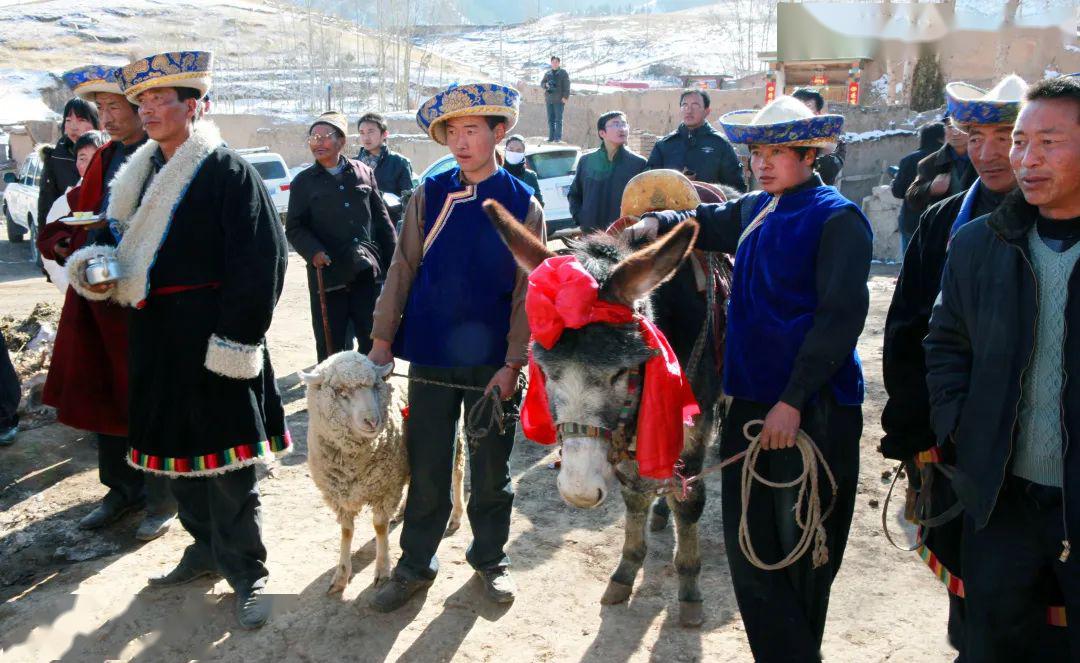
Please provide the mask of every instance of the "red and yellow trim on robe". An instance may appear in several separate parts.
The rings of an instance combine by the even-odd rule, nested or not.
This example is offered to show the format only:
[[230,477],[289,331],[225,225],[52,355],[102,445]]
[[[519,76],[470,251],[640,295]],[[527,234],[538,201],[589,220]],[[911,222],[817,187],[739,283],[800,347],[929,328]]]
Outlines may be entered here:
[[266,457],[289,449],[292,445],[291,434],[287,431],[281,436],[271,436],[268,440],[252,444],[240,445],[216,453],[190,457],[165,457],[146,454],[130,447],[128,451],[128,461],[134,466],[149,471],[183,475],[195,475],[226,471],[233,466],[241,467],[253,460]]
[[471,202],[477,198],[477,185],[467,185],[464,190],[448,193],[441,209],[425,239],[422,250],[422,254],[426,254],[430,247],[435,241],[451,215],[455,204]]
[[[930,569],[945,585],[949,592],[961,598],[965,598],[963,580],[951,573],[927,547],[924,545],[919,547],[916,551]],[[1063,627],[1067,626],[1066,610],[1064,606],[1056,606],[1052,605],[1046,607],[1046,622],[1052,626]]]
[[939,463],[943,461],[943,455],[940,447],[934,446],[927,450],[918,453],[915,457],[915,463],[917,467],[921,468],[929,464],[935,463]]
[[964,589],[963,580],[951,573],[930,549],[925,545],[921,545],[916,551],[919,556],[923,560],[938,579],[941,580],[949,592],[961,598],[964,598]]

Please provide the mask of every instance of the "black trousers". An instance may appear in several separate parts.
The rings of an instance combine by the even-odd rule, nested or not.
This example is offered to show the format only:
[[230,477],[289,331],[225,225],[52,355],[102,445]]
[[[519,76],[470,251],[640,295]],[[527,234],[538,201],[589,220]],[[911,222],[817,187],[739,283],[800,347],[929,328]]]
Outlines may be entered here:
[[267,553],[261,537],[260,502],[255,469],[252,465],[220,474],[206,477],[178,478],[173,481],[173,490],[179,505],[179,519],[194,541],[184,552],[184,561],[197,567],[214,569],[221,573],[235,590],[264,586],[269,573],[265,565]]
[[380,290],[380,285],[370,280],[359,279],[348,286],[326,292],[326,302],[333,349],[327,351],[317,284],[313,279],[309,279],[309,290],[313,330],[315,336],[317,357],[320,362],[331,354],[342,351],[354,349],[355,339],[358,351],[366,354],[371,348],[370,334],[373,322],[373,309]]
[[21,389],[18,377],[13,367],[7,350],[6,343],[2,333],[0,333],[0,431],[5,430],[18,425],[19,419],[17,411],[21,396]]
[[[984,528],[976,529],[973,519],[966,516],[962,547],[965,594],[965,646],[963,652],[965,663],[1029,661],[1080,661],[1080,559],[1075,551],[1064,563],[1059,560],[1065,535],[1061,489],[1035,484],[1009,475],[1005,481],[992,515]],[[1067,629],[1047,625],[1047,597],[1059,593],[1063,594],[1068,621]],[[1062,641],[1062,631],[1066,631],[1067,647]]]
[[[815,441],[828,463],[838,484],[833,509],[825,523],[829,562],[814,570],[810,552],[785,569],[767,572],[750,564],[738,545],[738,528],[742,507],[740,480],[742,462],[726,467],[722,475],[722,505],[725,545],[736,597],[753,655],[758,663],[819,661],[832,583],[840,567],[846,545],[853,512],[858,481],[859,445],[862,428],[861,407],[837,405],[830,391],[824,391],[803,409],[801,428]],[[797,489],[774,489],[755,483],[752,489],[748,517],[750,537],[758,557],[765,562],[777,562],[793,549],[801,533],[793,518]],[[728,457],[748,447],[741,429],[747,421],[764,418],[772,406],[736,399],[725,418],[721,448],[723,457]],[[796,448],[761,452],[756,470],[772,481],[791,481],[802,471],[801,458]],[[829,504],[829,482],[822,472],[819,476],[823,512]]]
[[126,437],[115,436],[98,433],[98,465],[100,482],[109,489],[103,501],[110,506],[117,507],[133,503],[145,502],[147,513],[160,515],[176,513],[177,507],[171,488],[171,481],[169,477],[151,474],[135,469],[126,462],[128,446]]
[[563,117],[565,104],[561,102],[546,102],[546,107],[549,131],[549,141],[557,141],[562,139]]
[[[481,393],[411,382],[408,391],[409,417],[404,426],[411,473],[400,541],[402,555],[395,570],[396,575],[410,579],[435,578],[439,567],[436,552],[444,534],[451,510],[451,479],[458,419],[481,398]],[[508,465],[514,439],[514,425],[507,425],[504,434],[494,430],[468,450],[471,478],[467,512],[474,538],[466,554],[467,560],[474,569],[482,570],[508,566],[509,560],[504,550],[508,537],[514,495]],[[481,387],[485,387],[501,366],[446,368],[423,367],[412,365],[409,376]],[[504,406],[508,411],[517,406],[518,394]]]

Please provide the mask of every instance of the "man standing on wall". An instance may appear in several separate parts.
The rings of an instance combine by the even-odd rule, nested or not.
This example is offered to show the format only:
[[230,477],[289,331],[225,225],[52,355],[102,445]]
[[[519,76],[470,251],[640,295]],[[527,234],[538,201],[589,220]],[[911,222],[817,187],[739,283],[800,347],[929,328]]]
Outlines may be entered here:
[[570,94],[570,79],[568,74],[561,66],[561,59],[557,56],[552,56],[550,62],[551,68],[545,74],[541,82],[541,86],[544,91],[549,130],[548,142],[562,142],[562,121],[564,108]]

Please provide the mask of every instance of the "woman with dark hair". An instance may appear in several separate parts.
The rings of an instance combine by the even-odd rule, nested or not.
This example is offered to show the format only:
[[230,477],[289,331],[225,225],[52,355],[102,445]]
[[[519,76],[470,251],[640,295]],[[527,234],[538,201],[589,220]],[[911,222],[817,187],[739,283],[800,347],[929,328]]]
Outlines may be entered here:
[[523,136],[515,134],[509,137],[505,143],[504,160],[503,167],[512,175],[533,189],[533,195],[542,208],[544,203],[537,174],[528,168],[525,158],[525,142]]
[[77,183],[79,176],[75,162],[76,156],[74,148],[75,142],[86,132],[100,129],[97,109],[93,104],[76,96],[68,101],[63,109],[62,135],[56,146],[43,146],[41,153],[43,168],[43,175],[39,191],[36,220],[39,230],[43,228],[49,211],[56,199],[63,195],[66,190]]

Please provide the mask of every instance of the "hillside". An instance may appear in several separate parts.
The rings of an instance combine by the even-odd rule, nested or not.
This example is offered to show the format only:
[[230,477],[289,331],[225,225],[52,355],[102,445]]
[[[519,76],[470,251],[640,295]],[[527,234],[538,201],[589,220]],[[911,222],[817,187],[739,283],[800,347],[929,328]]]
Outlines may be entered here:
[[[8,108],[0,108],[0,124],[45,117],[48,113],[40,97],[54,106],[57,96],[48,91],[60,83],[54,76],[71,67],[92,62],[123,64],[137,55],[176,49],[213,49],[217,76],[214,95],[217,109],[223,112],[252,112],[282,116],[303,115],[326,107],[326,86],[331,84],[332,104],[351,113],[376,106],[389,109],[413,107],[423,87],[482,74],[464,61],[450,60],[404,42],[357,29],[350,22],[313,12],[307,13],[288,5],[248,0],[191,0],[177,5],[143,0],[127,0],[121,5],[103,7],[97,0],[48,0],[26,3],[0,0],[0,96]],[[408,51],[408,77],[404,76]],[[403,81],[409,82],[408,96]]]

